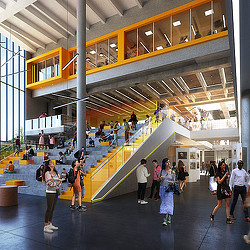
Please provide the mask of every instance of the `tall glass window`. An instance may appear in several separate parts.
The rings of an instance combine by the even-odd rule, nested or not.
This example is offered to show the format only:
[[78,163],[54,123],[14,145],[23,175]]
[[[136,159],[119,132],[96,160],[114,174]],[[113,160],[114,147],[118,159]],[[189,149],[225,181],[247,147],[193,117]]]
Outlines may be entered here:
[[3,142],[11,141],[18,136],[22,137],[24,135],[25,121],[24,114],[25,116],[25,71],[25,51],[9,39],[4,36],[0,34],[0,42],[1,40],[0,49],[1,80],[0,87],[0,141],[5,141]]

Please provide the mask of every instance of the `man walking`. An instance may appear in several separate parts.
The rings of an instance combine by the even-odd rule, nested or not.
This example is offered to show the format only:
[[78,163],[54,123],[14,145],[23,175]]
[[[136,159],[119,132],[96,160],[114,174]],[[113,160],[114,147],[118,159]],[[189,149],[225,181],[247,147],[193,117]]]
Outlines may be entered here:
[[[231,176],[230,180],[229,185],[234,194],[233,197],[233,201],[231,205],[230,214],[231,219],[233,220],[237,219],[234,216],[234,211],[238,198],[238,197],[240,194],[242,199],[243,205],[245,200],[247,191],[246,192],[246,187],[248,180],[249,177],[247,173],[243,168],[243,161],[241,160],[239,160],[237,164],[238,166],[237,168],[233,170]],[[250,220],[247,207],[242,211],[244,211],[245,219],[246,222],[250,222]]]
[[138,191],[137,195],[138,199],[138,203],[143,205],[149,203],[144,200],[144,199],[147,183],[147,179],[150,175],[146,167],[146,159],[142,159],[141,161],[141,165],[136,169],[136,173],[138,185]]
[[113,128],[113,132],[114,138],[111,144],[112,145],[113,145],[115,141],[116,145],[117,147],[118,145],[118,139],[117,134],[119,129],[118,126],[118,121],[115,121],[114,127]]

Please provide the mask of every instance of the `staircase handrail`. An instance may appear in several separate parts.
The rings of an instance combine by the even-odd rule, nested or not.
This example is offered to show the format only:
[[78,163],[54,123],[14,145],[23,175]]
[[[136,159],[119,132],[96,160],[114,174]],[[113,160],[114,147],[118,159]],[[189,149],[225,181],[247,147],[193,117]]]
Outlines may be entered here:
[[[95,169],[95,170],[90,177],[91,180],[106,164],[114,157],[126,146],[132,142],[133,144],[133,139],[139,134],[141,133],[142,134],[147,125],[144,123],[144,124],[133,136],[129,138],[129,142],[128,143],[126,142],[121,146],[117,149],[108,157],[99,165],[97,169]],[[153,121],[156,116],[154,115],[152,118],[152,123]],[[159,123],[161,123],[160,121]]]

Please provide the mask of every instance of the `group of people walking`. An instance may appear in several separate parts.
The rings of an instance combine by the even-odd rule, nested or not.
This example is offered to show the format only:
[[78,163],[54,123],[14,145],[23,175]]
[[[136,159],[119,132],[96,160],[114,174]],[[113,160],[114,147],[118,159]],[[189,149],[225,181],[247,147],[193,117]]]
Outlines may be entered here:
[[[171,167],[171,161],[167,158],[162,159],[162,167],[158,164],[157,160],[152,160],[153,168],[153,179],[152,183],[150,196],[147,198],[152,199],[154,197],[156,201],[161,199],[160,214],[164,214],[163,225],[167,225],[171,223],[171,216],[173,216],[174,204],[173,193],[179,194],[183,189],[187,175],[183,175],[183,173],[188,173],[185,171],[185,167],[182,161],[179,161],[177,168],[175,163],[175,161]],[[138,185],[137,200],[138,204],[144,205],[149,203],[144,199],[147,185],[147,179],[150,175],[146,167],[147,162],[146,159],[142,159],[141,162],[136,171]],[[182,189],[179,188],[182,187]]]
[[[244,205],[247,193],[247,185],[249,185],[249,176],[247,172],[243,168],[243,161],[239,160],[237,164],[237,168],[234,169],[231,174],[224,160],[219,162],[218,169],[213,161],[211,163],[211,167],[209,172],[210,174],[210,188],[213,194],[217,194],[218,203],[215,207],[210,216],[212,222],[214,222],[216,213],[222,205],[222,201],[225,200],[226,206],[226,217],[227,215],[226,222],[228,224],[234,224],[234,220],[236,220],[234,213],[235,207],[238,200],[239,195],[241,195],[242,201]],[[243,209],[244,214],[244,218],[246,222],[250,222],[250,220],[248,212],[248,208],[245,206]],[[230,208],[230,199],[233,192],[233,200]]]

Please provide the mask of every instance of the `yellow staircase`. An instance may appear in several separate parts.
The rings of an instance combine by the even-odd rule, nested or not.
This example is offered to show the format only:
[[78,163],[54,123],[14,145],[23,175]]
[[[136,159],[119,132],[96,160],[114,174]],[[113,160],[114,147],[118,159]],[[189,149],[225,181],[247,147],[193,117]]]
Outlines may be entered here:
[[[106,156],[94,166],[91,166],[91,171],[89,171],[84,179],[85,189],[85,197],[81,200],[87,202],[91,202],[95,194],[116,172],[134,153],[140,146],[150,135],[149,130],[147,135],[145,135],[145,130],[135,141],[127,146],[123,146],[115,148]],[[60,199],[64,199],[71,200],[73,193],[73,188],[69,188],[69,190],[65,191],[60,197]],[[160,122],[155,124],[153,119],[152,128],[152,133],[160,124]]]

